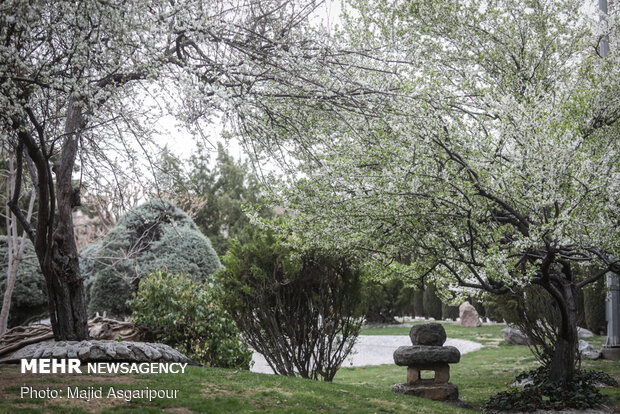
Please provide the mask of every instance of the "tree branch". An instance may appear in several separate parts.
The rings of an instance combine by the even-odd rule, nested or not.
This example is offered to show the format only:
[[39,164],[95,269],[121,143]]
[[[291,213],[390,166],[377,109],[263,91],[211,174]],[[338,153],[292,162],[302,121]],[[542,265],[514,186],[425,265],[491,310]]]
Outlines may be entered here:
[[7,204],[15,216],[22,226],[29,238],[34,244],[36,236],[29,222],[24,215],[19,206],[19,196],[21,192],[23,161],[23,149],[24,147],[23,142],[19,141],[16,152],[16,158],[17,162],[16,169],[15,181],[12,198]]
[[610,272],[611,268],[609,265],[607,268],[603,269],[598,272],[593,276],[578,283],[576,285],[577,288],[581,288],[585,286],[598,280],[608,272]]

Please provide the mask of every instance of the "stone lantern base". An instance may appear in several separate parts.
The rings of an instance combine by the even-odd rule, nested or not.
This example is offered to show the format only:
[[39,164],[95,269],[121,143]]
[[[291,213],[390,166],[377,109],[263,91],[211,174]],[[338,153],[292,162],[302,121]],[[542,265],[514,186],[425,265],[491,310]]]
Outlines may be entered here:
[[424,384],[419,383],[413,384],[401,383],[403,384],[397,384],[393,386],[392,391],[396,393],[400,393],[439,401],[454,401],[458,400],[458,387],[453,383],[448,383],[438,384],[434,383]]

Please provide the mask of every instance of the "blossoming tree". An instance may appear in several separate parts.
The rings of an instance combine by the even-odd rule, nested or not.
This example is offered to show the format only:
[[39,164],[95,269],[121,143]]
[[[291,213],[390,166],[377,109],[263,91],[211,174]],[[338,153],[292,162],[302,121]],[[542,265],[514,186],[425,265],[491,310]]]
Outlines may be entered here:
[[[364,256],[411,277],[432,277],[438,285],[460,292],[484,291],[501,294],[535,283],[551,295],[561,317],[555,351],[550,361],[550,377],[555,382],[570,381],[574,371],[577,343],[576,314],[576,290],[610,272],[620,272],[620,138],[620,74],[617,54],[603,60],[596,52],[601,34],[595,30],[596,19],[576,1],[470,1],[466,3],[436,0],[375,2],[353,1],[353,12],[345,16],[345,30],[335,35],[335,42],[346,42],[355,53],[339,53],[337,62],[312,78],[316,86],[314,96],[291,103],[276,97],[264,100],[261,134],[245,137],[260,152],[278,145],[294,179],[277,188],[278,201],[294,212],[291,226],[303,243],[354,248]],[[600,270],[589,279],[578,278],[574,269],[585,264],[594,265]],[[335,84],[341,85],[341,101],[330,99]],[[309,93],[304,83],[295,83],[295,91]],[[287,113],[286,122],[280,121],[270,113]],[[614,16],[610,16],[611,39],[616,33]]]
[[[173,2],[140,0],[60,2],[10,0],[0,3],[0,135],[16,153],[16,185],[9,206],[34,244],[41,270],[46,279],[51,323],[56,340],[80,340],[88,337],[84,291],[78,263],[71,212],[78,203],[82,173],[92,182],[131,171],[138,159],[138,152],[148,159],[153,117],[149,110],[154,103],[144,98],[150,95],[177,96],[186,91],[185,119],[208,118],[226,103],[241,99],[253,83],[272,76],[278,67],[279,53],[297,42],[291,35],[314,8],[314,2],[272,1],[249,0],[236,2],[191,0]],[[16,200],[21,190],[23,174],[30,174],[37,190],[38,207],[36,229],[30,226]],[[136,168],[136,181],[144,173]],[[80,174],[75,174],[79,162]]]

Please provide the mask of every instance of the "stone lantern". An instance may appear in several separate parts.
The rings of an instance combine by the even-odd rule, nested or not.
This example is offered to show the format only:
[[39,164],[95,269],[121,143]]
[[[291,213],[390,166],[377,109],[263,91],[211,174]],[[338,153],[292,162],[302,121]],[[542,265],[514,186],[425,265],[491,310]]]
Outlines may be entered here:
[[[425,324],[415,325],[411,328],[410,335],[412,346],[401,346],[393,354],[394,360],[397,365],[407,367],[407,382],[395,385],[392,389],[393,392],[401,393],[441,401],[458,401],[458,387],[454,384],[449,382],[450,374],[449,364],[460,362],[460,353],[457,348],[450,346],[443,346],[446,339],[445,329],[438,323]],[[422,379],[421,371],[434,371],[434,378]]]

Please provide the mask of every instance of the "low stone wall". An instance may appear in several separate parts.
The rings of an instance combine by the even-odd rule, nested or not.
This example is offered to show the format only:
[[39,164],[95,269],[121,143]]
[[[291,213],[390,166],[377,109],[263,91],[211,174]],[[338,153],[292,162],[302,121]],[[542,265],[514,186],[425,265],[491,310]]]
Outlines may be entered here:
[[30,359],[51,358],[60,359],[77,358],[84,362],[106,362],[110,361],[121,362],[174,362],[187,363],[191,365],[199,365],[166,344],[126,341],[96,340],[74,341],[57,341],[49,340],[28,345],[5,356],[0,361],[6,363],[19,363],[21,359]]

